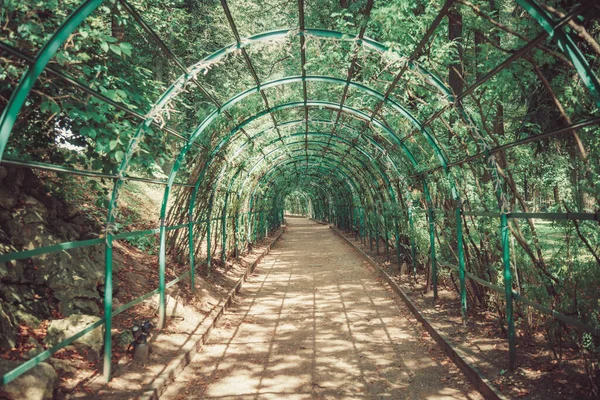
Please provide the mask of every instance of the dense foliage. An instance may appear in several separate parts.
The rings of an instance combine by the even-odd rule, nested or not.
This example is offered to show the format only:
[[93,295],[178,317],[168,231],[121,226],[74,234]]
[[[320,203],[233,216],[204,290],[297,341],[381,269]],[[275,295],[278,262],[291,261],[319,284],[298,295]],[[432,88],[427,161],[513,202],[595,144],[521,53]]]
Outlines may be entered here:
[[[442,7],[441,1],[384,0],[370,1],[305,0],[305,26],[349,33],[347,40],[333,40],[309,33],[300,38],[298,2],[290,0],[227,1],[240,40],[264,31],[292,28],[288,33],[205,62],[200,60],[236,40],[221,3],[215,0],[131,0],[132,5],[185,66],[191,66],[197,83],[188,83],[164,109],[152,111],[155,102],[182,72],[117,1],[106,1],[62,46],[51,64],[105,96],[143,115],[152,112],[156,122],[139,144],[128,170],[128,174],[165,179],[185,142],[160,128],[167,127],[187,138],[204,118],[238,93],[263,83],[290,76],[332,76],[339,82],[315,79],[261,88],[220,114],[193,146],[176,181],[195,184],[212,148],[237,125],[266,108],[291,102],[326,101],[339,105],[283,108],[263,115],[236,132],[206,171],[194,216],[197,220],[249,210],[249,198],[261,198],[266,210],[287,204],[291,211],[321,210],[323,218],[358,206],[399,220],[400,232],[416,241],[418,265],[425,271],[430,256],[427,208],[435,209],[435,241],[440,264],[457,264],[457,243],[452,192],[454,183],[466,210],[499,211],[498,189],[504,193],[502,207],[511,212],[597,213],[600,206],[600,133],[595,125],[496,152],[490,160],[481,157],[462,163],[466,157],[534,135],[549,132],[598,115],[598,108],[570,61],[553,40],[545,40],[463,98],[460,107],[449,107],[427,127],[449,162],[460,162],[445,174],[429,140],[398,110],[356,87],[344,84],[349,79],[385,94]],[[513,0],[472,1],[458,0],[388,95],[422,123],[448,105],[451,93],[460,94],[544,30]],[[48,71],[39,79],[17,121],[6,156],[12,159],[39,161],[84,169],[115,173],[141,120],[76,89]],[[532,300],[596,327],[600,326],[600,234],[597,221],[514,219],[509,220],[514,289]],[[1,40],[29,56],[35,55],[80,0],[5,0],[2,9]],[[600,340],[523,306],[517,307],[517,326],[524,336],[543,330],[558,359],[565,344],[576,346],[588,364],[593,389],[598,393]],[[464,215],[466,269],[502,287],[502,259],[498,218]],[[594,71],[599,74],[599,9],[591,5],[565,26]],[[0,101],[4,107],[28,64],[7,53],[2,55]],[[504,318],[503,298],[473,283],[469,285],[469,308],[491,309]],[[172,225],[187,221],[189,190],[178,191],[168,216]],[[403,139],[404,151],[386,130],[338,110],[340,102],[375,118]],[[253,189],[269,166],[286,159],[295,160],[272,184]],[[551,0],[543,8],[557,21],[570,11],[571,1]],[[175,233],[170,239],[175,253],[185,258],[187,236]],[[386,45],[384,52],[354,38],[363,27],[364,35]],[[330,134],[345,140],[299,135],[307,132]],[[321,160],[340,169],[324,176]],[[233,232],[233,222],[217,222],[214,233],[225,227]],[[392,225],[379,218],[377,223],[393,237]],[[414,210],[414,228],[408,222],[408,209]],[[407,161],[406,150],[415,156],[416,166]],[[425,197],[424,176],[432,199]],[[402,254],[408,261],[413,255],[407,248]],[[218,188],[213,202],[208,201],[213,188]],[[200,238],[206,234],[204,226],[197,227]],[[442,267],[441,275],[450,276],[450,270]],[[446,92],[431,78],[438,77]],[[302,70],[302,50],[306,60]]]

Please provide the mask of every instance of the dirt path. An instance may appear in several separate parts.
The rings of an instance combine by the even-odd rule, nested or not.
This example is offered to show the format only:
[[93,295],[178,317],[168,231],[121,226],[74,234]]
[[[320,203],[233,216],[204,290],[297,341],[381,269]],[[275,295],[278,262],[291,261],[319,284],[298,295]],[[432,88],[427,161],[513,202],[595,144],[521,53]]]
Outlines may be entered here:
[[162,397],[166,399],[371,399],[481,399],[480,395],[470,386],[457,368],[444,356],[402,303],[365,267],[362,258],[325,227],[302,218],[287,218],[288,230],[245,285],[236,301],[223,318],[208,343]]

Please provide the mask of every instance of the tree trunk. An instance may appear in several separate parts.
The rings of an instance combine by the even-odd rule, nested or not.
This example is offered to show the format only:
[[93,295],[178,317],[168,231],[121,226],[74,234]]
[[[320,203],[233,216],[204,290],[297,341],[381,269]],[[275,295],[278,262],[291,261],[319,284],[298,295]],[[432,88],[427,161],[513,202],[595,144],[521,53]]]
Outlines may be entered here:
[[113,14],[111,20],[111,33],[113,37],[120,41],[123,41],[125,36],[125,30],[124,25],[119,24],[117,19],[117,15]]
[[463,90],[463,78],[464,74],[463,65],[462,26],[462,15],[455,9],[454,9],[448,13],[448,40],[455,42],[457,50],[457,56],[453,63],[449,67],[449,72],[448,79],[451,89],[455,96],[457,96],[461,94]]

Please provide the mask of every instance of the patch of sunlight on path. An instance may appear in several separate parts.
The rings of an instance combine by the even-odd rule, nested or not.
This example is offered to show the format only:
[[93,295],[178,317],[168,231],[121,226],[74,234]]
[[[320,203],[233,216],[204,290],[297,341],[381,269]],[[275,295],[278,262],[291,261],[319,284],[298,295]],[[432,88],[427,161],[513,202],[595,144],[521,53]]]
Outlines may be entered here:
[[362,258],[325,226],[306,219],[287,217],[288,227],[284,235],[246,283],[234,303],[221,320],[208,342],[185,370],[160,398],[166,399],[461,399],[482,399],[459,370],[444,356],[403,303],[366,268]]

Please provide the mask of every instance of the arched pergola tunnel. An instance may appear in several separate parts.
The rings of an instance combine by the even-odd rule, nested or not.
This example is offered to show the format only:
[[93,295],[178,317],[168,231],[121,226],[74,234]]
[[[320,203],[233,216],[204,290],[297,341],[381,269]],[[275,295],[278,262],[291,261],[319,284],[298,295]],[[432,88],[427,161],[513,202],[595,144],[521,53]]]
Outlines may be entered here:
[[[428,7],[427,27],[410,50],[382,44],[394,40],[371,24],[372,14],[385,7],[385,2],[364,1],[357,5],[358,30],[346,32],[309,26],[304,1],[298,0],[289,28],[241,34],[227,0],[220,2],[234,42],[190,63],[177,56],[138,10],[126,0],[104,10],[103,0],[87,0],[78,5],[60,25],[34,58],[5,40],[1,50],[27,64],[3,111],[0,123],[0,159],[7,164],[113,180],[114,184],[108,208],[105,230],[98,239],[63,243],[1,255],[0,262],[22,260],[54,252],[90,246],[105,247],[104,312],[100,321],[2,376],[6,384],[97,326],[105,325],[104,376],[110,380],[112,318],[156,293],[160,295],[159,326],[166,324],[165,290],[183,279],[189,279],[192,289],[201,263],[209,275],[213,258],[237,257],[246,245],[258,241],[283,224],[286,197],[302,197],[312,217],[349,231],[390,258],[392,248],[399,264],[408,260],[415,277],[429,269],[435,298],[440,269],[458,272],[461,310],[464,322],[468,317],[468,281],[504,296],[510,369],[517,365],[513,304],[525,304],[582,332],[599,335],[599,327],[586,312],[575,318],[562,312],[553,284],[557,279],[544,263],[532,220],[564,221],[567,225],[598,221],[598,213],[581,203],[553,212],[530,212],[520,198],[521,192],[511,175],[516,150],[558,140],[570,149],[561,161],[582,172],[579,181],[598,202],[593,177],[597,170],[600,84],[568,25],[570,21],[597,12],[598,4],[588,0],[558,19],[533,0],[517,0],[515,6],[539,26],[532,32],[517,33],[505,50],[492,37],[485,71],[462,81],[459,92],[436,71],[453,63],[452,58],[424,57],[426,47],[447,40],[439,38],[443,20],[460,8],[481,17],[493,29],[499,28],[470,3],[449,0]],[[20,158],[17,150],[24,122],[17,119],[42,74],[54,75],[64,85],[110,106],[133,125],[118,148],[112,168],[77,168]],[[137,110],[50,62],[76,31],[101,13],[117,14],[139,29],[149,47],[160,50],[178,73],[160,94],[140,102],[149,108]],[[530,59],[540,54],[569,69],[577,82],[568,87],[581,99],[574,114],[586,117],[542,133],[524,129],[527,110],[506,104],[521,125],[511,124],[510,135],[490,128],[483,107],[496,107],[497,98],[509,102],[530,85],[553,87]],[[159,287],[120,308],[112,307],[113,241],[139,236],[159,234]],[[150,231],[117,232],[119,192],[125,182],[136,180],[165,186],[158,227]],[[144,176],[138,164],[148,150],[168,144],[173,158],[165,180]],[[169,283],[165,280],[170,244],[187,253],[189,271]],[[489,265],[477,265],[468,257],[478,249],[471,235],[467,241],[463,230],[482,227],[477,239],[491,241]],[[518,268],[510,242],[511,231],[534,266],[526,278]],[[267,72],[259,65],[266,51],[284,53],[290,61]],[[207,88],[231,71],[243,71],[235,85],[219,92]],[[512,88],[500,87],[497,78],[504,73],[525,74],[524,81]],[[514,283],[514,275],[548,290],[543,296]],[[70,116],[73,128],[89,128],[89,119]],[[499,93],[492,101],[483,98],[485,91]],[[518,221],[524,219],[530,228],[521,232]],[[551,297],[553,304],[539,304],[537,299]],[[332,62],[322,55],[343,54]],[[488,231],[483,219],[496,227]],[[174,109],[181,112],[181,117],[172,117]],[[379,40],[368,38],[369,29]],[[555,107],[564,111],[558,98]],[[95,138],[87,136],[89,147]]]

